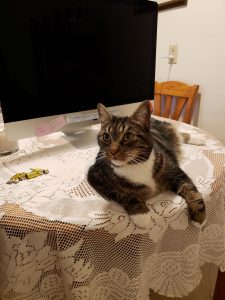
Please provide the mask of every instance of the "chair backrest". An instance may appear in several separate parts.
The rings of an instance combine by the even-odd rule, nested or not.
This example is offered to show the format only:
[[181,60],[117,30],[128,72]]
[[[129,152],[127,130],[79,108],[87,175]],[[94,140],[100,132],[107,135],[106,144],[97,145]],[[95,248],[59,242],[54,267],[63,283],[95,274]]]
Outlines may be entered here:
[[176,120],[178,120],[182,112],[183,119],[181,121],[185,122],[190,124],[192,119],[193,109],[195,103],[195,99],[199,89],[199,85],[189,85],[183,82],[177,81],[168,81],[164,82],[155,82],[155,87],[154,108],[153,115],[159,116]]

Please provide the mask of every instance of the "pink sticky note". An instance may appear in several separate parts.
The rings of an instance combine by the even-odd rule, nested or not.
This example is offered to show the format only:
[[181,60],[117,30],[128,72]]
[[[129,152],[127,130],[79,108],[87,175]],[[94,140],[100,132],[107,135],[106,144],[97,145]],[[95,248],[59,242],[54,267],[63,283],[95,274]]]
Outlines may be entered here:
[[39,137],[50,134],[60,129],[67,124],[65,119],[62,115],[58,117],[57,117],[50,122],[48,123],[44,123],[37,127],[35,131],[36,135],[37,136]]
[[65,118],[61,115],[50,122],[50,125],[54,132],[55,131],[56,131],[60,129],[67,124]]
[[49,123],[45,123],[39,126],[35,129],[36,136],[40,137],[48,134],[52,133],[53,131]]

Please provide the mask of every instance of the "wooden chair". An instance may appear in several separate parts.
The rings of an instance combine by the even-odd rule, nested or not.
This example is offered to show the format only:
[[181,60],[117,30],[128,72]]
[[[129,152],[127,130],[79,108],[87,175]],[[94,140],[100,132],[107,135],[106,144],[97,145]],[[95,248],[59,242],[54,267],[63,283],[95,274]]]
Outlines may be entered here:
[[184,117],[180,120],[186,123],[190,124],[192,119],[193,109],[195,103],[195,99],[199,89],[199,85],[189,85],[183,82],[177,81],[168,81],[164,82],[155,82],[155,87],[154,108],[153,115],[159,116],[176,120],[180,119],[181,114]]

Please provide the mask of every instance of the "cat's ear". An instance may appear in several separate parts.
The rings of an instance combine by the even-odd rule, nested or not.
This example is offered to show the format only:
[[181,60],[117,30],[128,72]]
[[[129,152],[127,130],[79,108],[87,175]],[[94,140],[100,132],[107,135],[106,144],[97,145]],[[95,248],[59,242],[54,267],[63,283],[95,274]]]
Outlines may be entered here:
[[97,108],[99,116],[99,117],[101,124],[104,124],[110,121],[112,117],[112,116],[105,106],[103,104],[99,103],[98,102]]
[[146,127],[149,128],[150,124],[151,114],[153,110],[151,102],[148,100],[146,100],[142,102],[134,113],[132,117],[135,122],[139,123],[142,127]]

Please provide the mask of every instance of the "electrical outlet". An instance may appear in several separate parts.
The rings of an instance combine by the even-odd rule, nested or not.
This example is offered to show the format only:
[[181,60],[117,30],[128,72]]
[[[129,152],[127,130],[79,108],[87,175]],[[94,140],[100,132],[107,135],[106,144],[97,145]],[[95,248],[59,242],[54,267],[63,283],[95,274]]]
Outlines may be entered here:
[[178,45],[169,45],[169,57],[172,57],[170,58],[169,58],[169,62],[167,63],[171,64],[175,64],[177,63],[178,49]]

